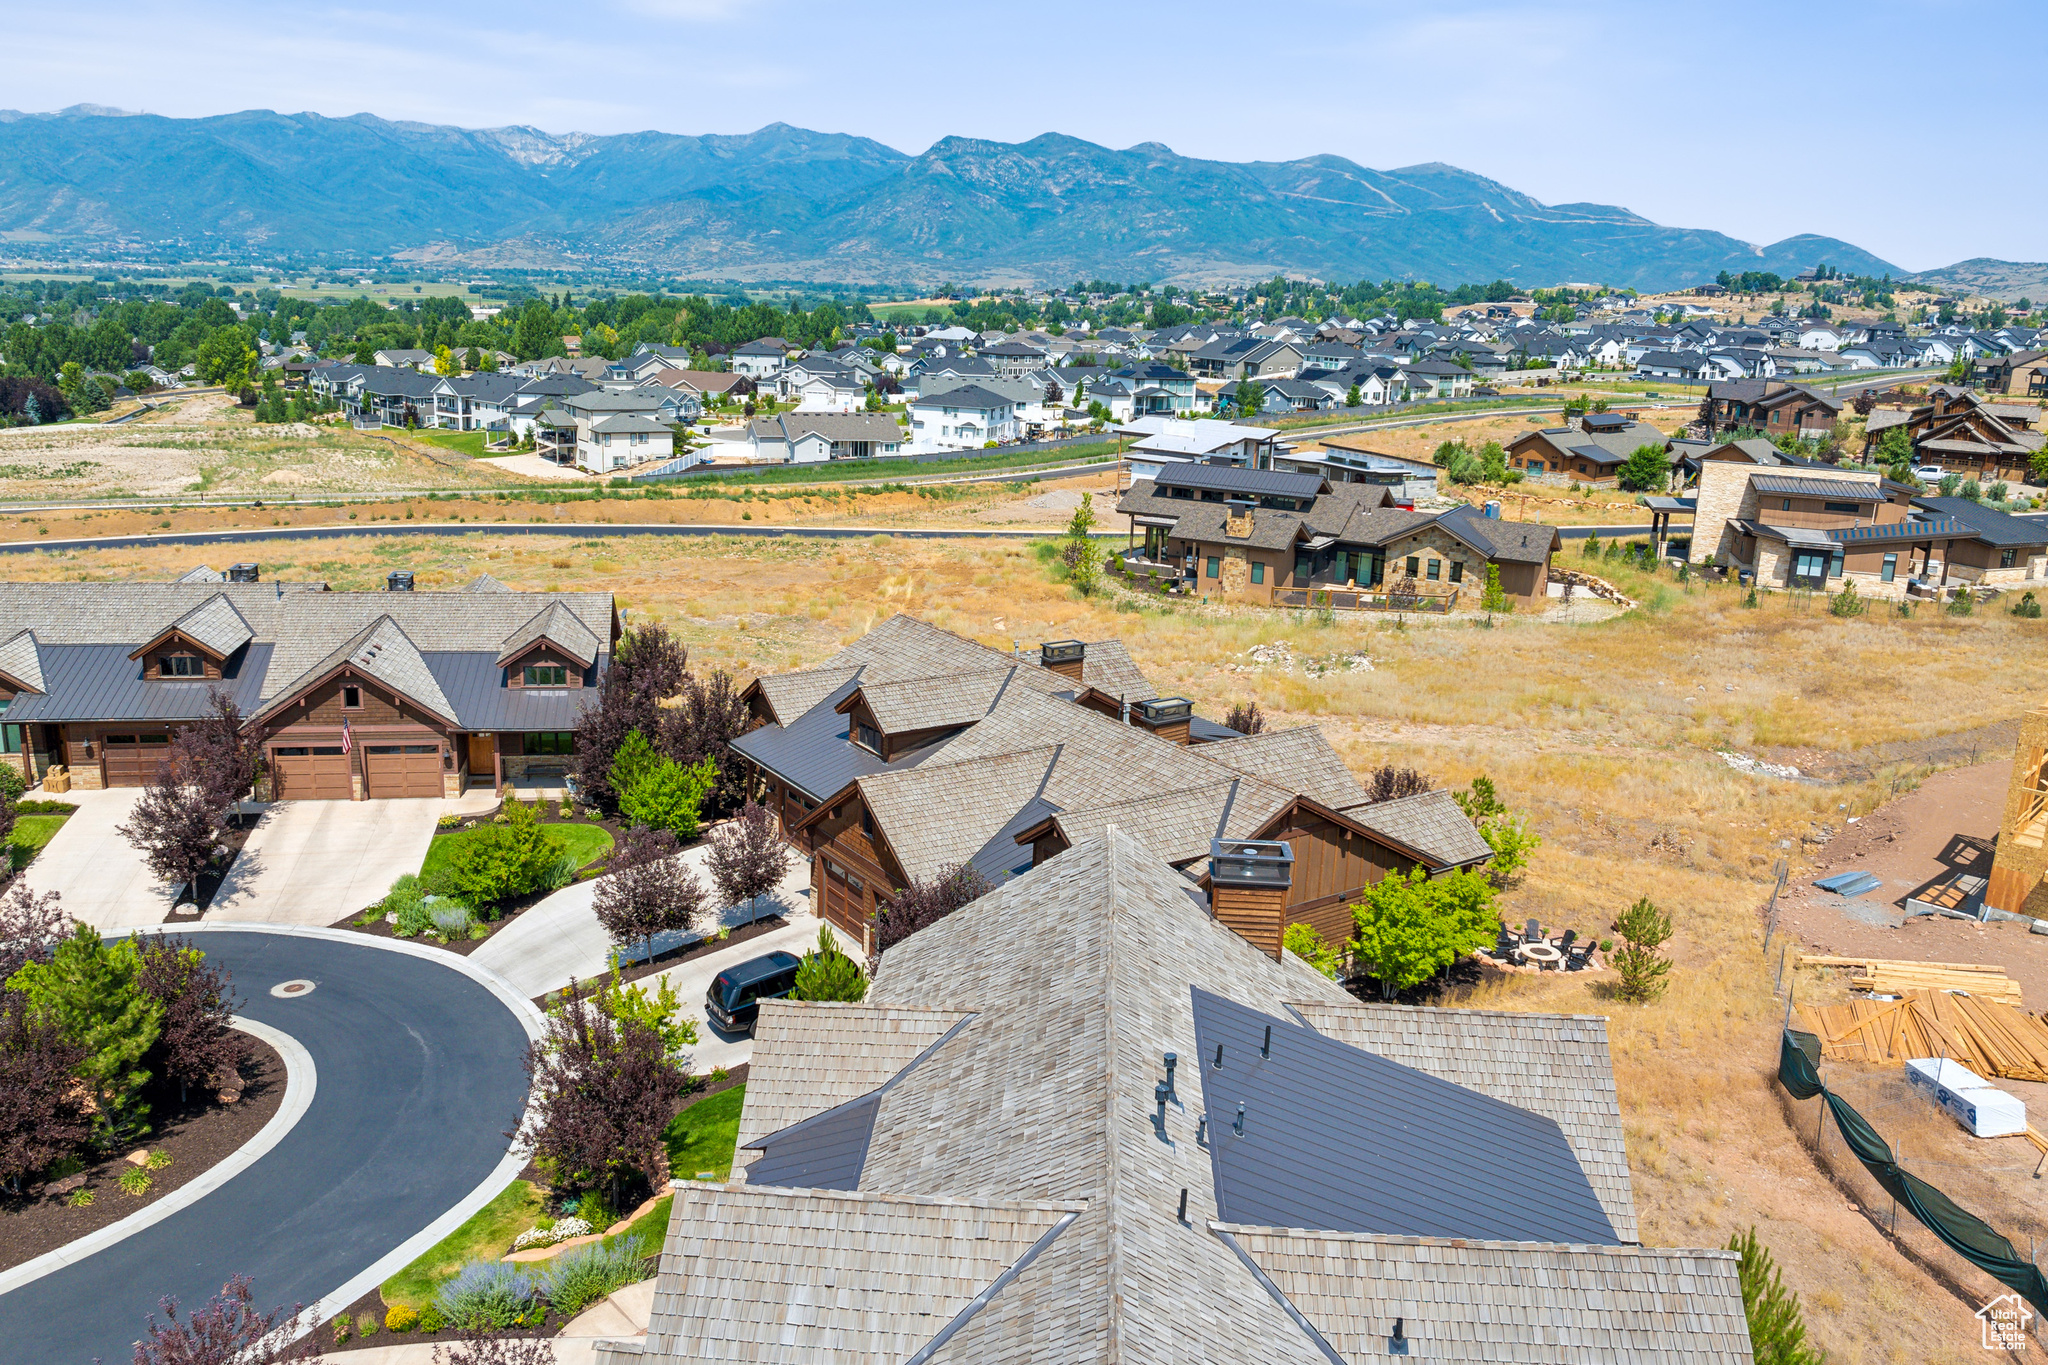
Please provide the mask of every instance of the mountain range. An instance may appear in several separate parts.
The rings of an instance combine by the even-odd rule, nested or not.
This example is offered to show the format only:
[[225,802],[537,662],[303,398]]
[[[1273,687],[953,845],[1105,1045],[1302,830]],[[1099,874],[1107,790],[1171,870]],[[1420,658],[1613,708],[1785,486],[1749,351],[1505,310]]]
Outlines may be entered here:
[[1064,283],[1083,276],[1209,284],[1289,272],[1335,279],[1409,277],[1446,285],[1504,277],[1527,287],[1582,280],[1660,290],[1743,269],[1791,275],[1823,261],[1849,272],[1904,273],[1853,244],[1810,234],[1759,247],[1711,230],[1663,227],[1623,208],[1590,203],[1548,205],[1487,178],[1439,162],[1380,172],[1333,155],[1243,164],[1183,157],[1157,142],[1116,151],[1057,133],[1014,144],[948,136],[915,157],[866,138],[773,124],[747,135],[556,134],[521,126],[476,130],[422,123],[256,111],[182,120],[80,105],[55,114],[0,113],[0,238],[27,252],[38,243],[182,248],[198,256],[391,256],[456,268],[613,266],[679,277],[897,283]]

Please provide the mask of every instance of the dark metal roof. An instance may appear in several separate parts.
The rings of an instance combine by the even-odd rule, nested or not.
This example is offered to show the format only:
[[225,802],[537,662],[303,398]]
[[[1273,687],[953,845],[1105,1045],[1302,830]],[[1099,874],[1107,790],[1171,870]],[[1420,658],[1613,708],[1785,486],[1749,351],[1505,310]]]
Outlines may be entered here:
[[223,678],[216,682],[200,680],[149,680],[144,677],[145,660],[131,658],[129,645],[40,646],[40,661],[46,687],[44,694],[21,693],[6,711],[7,722],[142,721],[196,720],[210,713],[209,690],[216,685],[227,691],[245,715],[258,707],[273,646],[253,643],[231,655],[223,664]]
[[[1372,1234],[1613,1245],[1618,1237],[1556,1121],[1192,987],[1197,1058],[1219,1220],[1226,1222]],[[1243,1134],[1235,1132],[1239,1103],[1244,1105]],[[1270,1056],[1260,1055],[1267,1028],[1271,1029]],[[1224,1064],[1213,1065],[1221,1044]]]
[[1597,464],[1624,464],[1628,457],[1617,452],[1610,451],[1598,445],[1583,444],[1568,447],[1569,453]]
[[1189,735],[1192,742],[1212,742],[1243,737],[1241,733],[1221,723],[1205,719],[1199,716],[1190,716],[1189,721]]
[[889,1091],[978,1016],[971,1013],[952,1025],[945,1033],[877,1089],[747,1144],[747,1148],[764,1154],[746,1169],[746,1183],[751,1186],[777,1186],[810,1189],[857,1190],[881,1103]]
[[573,729],[584,710],[595,703],[597,693],[594,680],[582,688],[511,688],[507,683],[507,670],[499,666],[493,656],[482,652],[422,652],[421,657],[450,704],[455,718],[464,729],[499,731],[564,731]]
[[1913,498],[1913,505],[1962,522],[1979,539],[1996,546],[2021,546],[2048,544],[2048,520],[2016,517],[1981,505],[1964,497],[1937,497]]
[[1159,487],[1181,487],[1311,499],[1327,489],[1326,481],[1318,475],[1247,469],[1193,462],[1178,462],[1161,468],[1152,481]]
[[1877,503],[1888,500],[1878,483],[1767,474],[1756,474],[1751,477],[1751,485],[1757,492],[1865,503]]
[[1029,869],[1033,855],[1032,849],[1017,842],[1017,835],[1046,819],[1061,812],[1061,807],[1038,795],[1027,802],[968,861],[968,865],[998,885],[1012,875]]
[[889,762],[850,741],[849,718],[836,712],[835,707],[859,688],[861,682],[857,674],[788,725],[763,725],[733,741],[734,750],[816,800],[824,801],[859,777],[914,767],[938,751],[959,732],[948,732],[937,739]]
[[[1829,537],[1840,543],[1857,543],[1899,541],[1916,541],[1947,537],[1971,536],[1973,530],[1954,517],[1935,517],[1868,526],[1833,529],[1828,532]],[[2048,533],[2039,538],[2048,541]]]

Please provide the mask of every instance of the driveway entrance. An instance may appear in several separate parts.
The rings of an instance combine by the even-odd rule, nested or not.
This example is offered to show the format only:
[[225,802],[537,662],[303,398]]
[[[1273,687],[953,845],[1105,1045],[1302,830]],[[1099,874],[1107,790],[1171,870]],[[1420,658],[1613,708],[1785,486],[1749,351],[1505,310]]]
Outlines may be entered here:
[[310,800],[280,802],[268,808],[208,911],[207,920],[330,925],[380,899],[399,875],[419,872],[441,815],[455,807],[438,799]]
[[22,876],[34,892],[59,892],[63,911],[103,932],[161,923],[171,909],[170,887],[150,873],[141,854],[116,829],[127,822],[144,791],[138,786],[99,791],[75,791],[61,798],[78,806]]

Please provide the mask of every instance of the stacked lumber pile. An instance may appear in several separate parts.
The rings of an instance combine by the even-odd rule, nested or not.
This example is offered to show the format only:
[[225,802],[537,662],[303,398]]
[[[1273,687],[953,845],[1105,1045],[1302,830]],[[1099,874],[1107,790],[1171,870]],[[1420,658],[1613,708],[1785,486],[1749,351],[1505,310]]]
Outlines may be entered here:
[[1840,1005],[1798,1006],[1802,1027],[1820,1036],[1824,1058],[1898,1065],[1911,1058],[1946,1057],[1983,1076],[2048,1083],[2048,1023],[2015,1007],[1988,998],[1919,988],[1891,1001],[1857,999]]
[[1926,962],[1833,956],[1803,955],[1796,960],[1799,967],[1851,968],[1850,988],[1880,994],[1897,994],[1914,990],[1959,991],[1990,998],[2018,1008],[2021,1003],[2021,987],[2007,976],[2003,968],[1995,965]]

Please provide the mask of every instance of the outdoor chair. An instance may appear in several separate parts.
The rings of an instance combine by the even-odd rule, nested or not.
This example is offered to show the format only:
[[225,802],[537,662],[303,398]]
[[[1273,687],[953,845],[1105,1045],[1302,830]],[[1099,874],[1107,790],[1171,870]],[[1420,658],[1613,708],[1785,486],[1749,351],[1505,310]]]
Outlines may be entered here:
[[1590,941],[1568,950],[1562,966],[1565,971],[1579,971],[1588,968],[1590,957],[1596,945]]
[[1526,922],[1526,927],[1522,939],[1523,944],[1534,944],[1542,942],[1543,938],[1539,920],[1531,919]]
[[1561,968],[1564,962],[1569,960],[1577,936],[1575,929],[1568,929],[1554,945],[1560,954],[1559,961],[1548,968],[1553,970]]
[[1510,961],[1522,943],[1521,936],[1503,926],[1498,931],[1496,945],[1487,951],[1487,955],[1497,961]]

